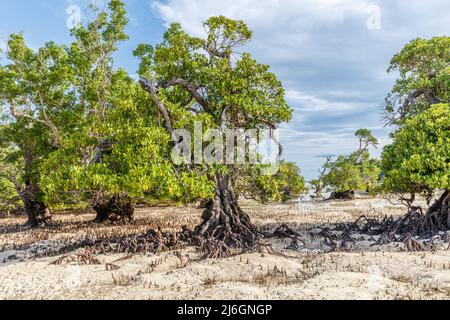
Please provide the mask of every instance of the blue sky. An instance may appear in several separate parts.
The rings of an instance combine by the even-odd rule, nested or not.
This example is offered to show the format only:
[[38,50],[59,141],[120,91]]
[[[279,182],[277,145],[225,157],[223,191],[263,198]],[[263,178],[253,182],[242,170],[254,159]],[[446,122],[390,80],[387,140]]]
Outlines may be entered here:
[[[160,41],[167,25],[174,21],[180,22],[191,33],[201,35],[203,31],[200,23],[210,16],[220,14],[245,20],[254,32],[254,40],[245,48],[259,61],[270,65],[286,88],[288,101],[295,111],[293,122],[283,126],[280,135],[285,148],[285,158],[298,163],[307,179],[315,177],[324,160],[319,155],[330,154],[344,154],[352,151],[357,145],[353,132],[362,127],[370,128],[384,146],[388,141],[388,129],[383,128],[381,120],[381,110],[384,98],[393,84],[396,75],[386,73],[390,58],[408,42],[417,37],[428,38],[434,36],[450,35],[450,0],[387,0],[381,1],[347,0],[171,0],[162,1],[125,0],[130,20],[128,31],[131,40],[122,45],[117,55],[116,65],[127,69],[131,73],[135,73],[138,64],[131,53],[138,43],[145,42],[154,44]],[[83,21],[89,17],[85,9],[90,0],[0,0],[0,48],[8,34],[23,31],[30,47],[37,48],[49,40],[63,43],[70,41],[67,22],[71,15],[66,11],[72,4],[82,8]],[[374,155],[379,155],[380,150],[374,150]],[[96,0],[101,7],[102,1]]]

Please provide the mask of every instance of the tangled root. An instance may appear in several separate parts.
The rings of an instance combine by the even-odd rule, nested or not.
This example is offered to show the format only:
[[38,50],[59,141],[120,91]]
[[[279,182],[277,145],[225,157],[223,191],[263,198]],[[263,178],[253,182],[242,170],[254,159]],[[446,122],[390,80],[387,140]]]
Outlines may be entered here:
[[132,222],[134,215],[134,206],[131,198],[127,194],[123,193],[116,194],[112,196],[108,196],[101,193],[98,193],[92,200],[92,207],[97,214],[96,219],[93,221],[96,223],[102,223],[107,221],[111,221],[115,222],[120,221],[125,221]]

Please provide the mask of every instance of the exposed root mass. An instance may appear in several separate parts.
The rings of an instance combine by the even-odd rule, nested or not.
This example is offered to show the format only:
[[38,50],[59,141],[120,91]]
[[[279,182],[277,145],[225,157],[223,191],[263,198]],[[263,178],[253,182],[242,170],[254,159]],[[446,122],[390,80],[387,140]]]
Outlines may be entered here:
[[[404,242],[406,251],[424,251],[433,249],[433,241],[428,240],[436,237],[441,238],[442,233],[450,230],[450,191],[446,191],[424,214],[421,208],[413,208],[405,215],[397,219],[386,216],[381,219],[375,219],[362,216],[352,223],[342,223],[337,225],[336,230],[342,232],[338,235],[329,233],[326,229],[321,233],[325,240],[326,244],[334,248],[339,246],[338,242],[342,245],[354,241],[351,236],[353,234],[376,236],[380,237],[375,245],[384,245],[393,242]],[[423,239],[429,242],[427,246],[416,239]]]
[[355,192],[352,190],[348,190],[350,191],[338,192],[333,192],[330,197],[330,200],[354,200],[355,198]]
[[450,191],[446,191],[424,214],[421,208],[413,208],[405,215],[395,220],[391,217],[385,217],[382,221],[370,220],[364,217],[361,217],[366,220],[366,223],[361,231],[367,232],[370,234],[380,234],[386,239],[393,241],[401,239],[400,240],[404,241],[409,237],[415,237],[428,238],[432,237],[440,232],[444,232],[450,230]]
[[97,214],[96,219],[93,221],[97,223],[102,223],[108,221],[132,221],[134,216],[134,206],[131,198],[126,194],[116,194],[112,196],[108,196],[101,193],[98,193],[92,200],[92,207]]
[[250,218],[239,206],[231,186],[231,182],[229,176],[216,176],[216,194],[213,200],[209,203],[202,216],[203,221],[202,224],[196,227],[192,235],[194,242],[208,253],[207,257],[223,257],[229,255],[232,249],[239,249],[246,250],[255,248],[259,240],[262,240],[262,235],[255,226],[251,223]]

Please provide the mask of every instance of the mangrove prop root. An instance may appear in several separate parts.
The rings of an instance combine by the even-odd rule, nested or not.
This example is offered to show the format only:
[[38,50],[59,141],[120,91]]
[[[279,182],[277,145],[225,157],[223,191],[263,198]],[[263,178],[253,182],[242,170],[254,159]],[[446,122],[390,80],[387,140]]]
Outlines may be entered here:
[[274,238],[285,239],[287,238],[291,240],[291,242],[289,246],[284,249],[294,250],[298,250],[301,249],[305,247],[305,243],[301,240],[301,235],[297,232],[285,224],[283,224],[277,228],[274,232],[270,234],[266,234],[266,237],[270,238]]
[[240,249],[244,250],[254,248],[259,240],[263,237],[255,226],[251,223],[250,218],[239,206],[231,185],[230,177],[226,176],[216,176],[216,193],[214,199],[210,201],[202,216],[203,221],[193,232],[192,237],[197,240],[199,247],[209,247],[213,252],[212,256],[225,256],[229,253],[229,249]]
[[360,217],[353,223],[339,223],[335,230],[342,231],[340,235],[331,235],[326,229],[322,233],[329,245],[334,246],[337,240],[346,241],[352,241],[349,237],[350,233],[357,234],[361,234],[380,237],[374,245],[384,245],[393,242],[403,242],[407,251],[417,251],[432,250],[434,246],[427,246],[413,238],[431,238],[435,236],[440,237],[442,232],[450,231],[450,191],[445,191],[441,197],[424,213],[420,207],[414,207],[405,215],[397,219],[386,216],[382,219],[371,219],[364,215]]
[[355,198],[355,192],[351,190],[347,191],[341,192],[333,192],[330,197],[329,200],[354,200]]
[[110,197],[101,193],[95,195],[91,201],[92,207],[97,214],[94,222],[99,223],[103,223],[107,221],[111,221],[115,222],[120,221],[126,221],[130,222],[133,221],[134,215],[134,207],[132,199],[126,194],[122,193],[116,194]]
[[432,237],[440,232],[444,232],[450,230],[450,191],[446,191],[427,211],[424,215],[421,208],[413,208],[405,215],[396,220],[392,218],[388,219],[387,218],[377,226],[372,220],[371,224],[376,226],[376,229],[387,238],[394,239],[396,235],[400,235],[400,239],[404,240],[411,236],[416,237]]
[[423,244],[412,237],[408,237],[405,242],[405,249],[410,252],[416,252],[427,251],[428,248]]

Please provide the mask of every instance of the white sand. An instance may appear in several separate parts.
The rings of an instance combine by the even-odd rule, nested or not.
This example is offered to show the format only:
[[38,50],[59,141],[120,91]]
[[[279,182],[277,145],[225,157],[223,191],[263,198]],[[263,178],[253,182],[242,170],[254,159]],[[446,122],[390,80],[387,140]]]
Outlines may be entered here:
[[[321,253],[286,251],[287,257],[259,253],[247,254],[219,260],[201,260],[194,248],[148,256],[135,256],[128,260],[113,262],[126,255],[96,256],[101,265],[81,265],[64,262],[60,265],[50,264],[59,257],[31,260],[27,258],[27,251],[11,249],[0,254],[0,299],[450,299],[450,252],[444,243],[440,251],[412,253],[404,251],[403,243],[388,247],[370,247],[362,242],[363,252],[345,252]],[[320,212],[316,212],[310,205],[307,212],[297,205],[272,206],[267,208],[256,206],[246,208],[258,225],[263,226],[283,222],[299,227],[320,228],[320,224],[338,221],[351,221],[360,214],[369,212],[377,202],[380,210],[398,210],[386,205],[380,207],[380,200],[358,200],[347,203],[337,202],[328,203],[329,209],[324,210],[324,204],[316,205]],[[198,220],[198,210],[170,209],[141,210],[137,216],[155,215],[155,221],[183,216],[182,220],[195,224]],[[28,231],[18,233],[0,234],[0,243],[4,246],[10,246],[14,243],[29,243],[37,235]],[[93,217],[64,215],[56,218],[66,220],[86,220]],[[40,244],[52,244],[51,240],[58,239],[61,235],[51,234],[45,241],[39,236]],[[310,239],[305,239],[311,249],[317,251],[319,244]],[[1,264],[2,258],[13,254],[20,258]],[[117,265],[120,269],[106,272],[106,263]],[[0,220],[0,224],[19,223],[15,219]],[[275,247],[281,248],[282,241],[274,241]],[[169,225],[175,228],[176,224],[170,219]]]

